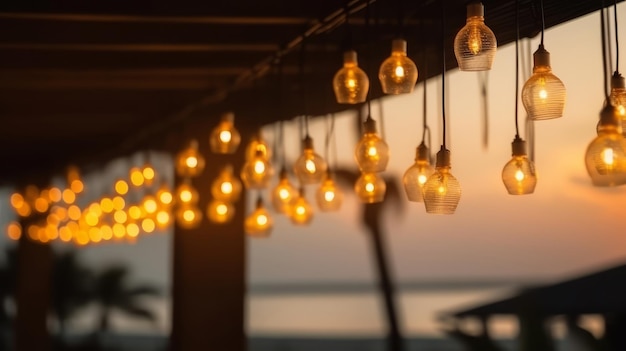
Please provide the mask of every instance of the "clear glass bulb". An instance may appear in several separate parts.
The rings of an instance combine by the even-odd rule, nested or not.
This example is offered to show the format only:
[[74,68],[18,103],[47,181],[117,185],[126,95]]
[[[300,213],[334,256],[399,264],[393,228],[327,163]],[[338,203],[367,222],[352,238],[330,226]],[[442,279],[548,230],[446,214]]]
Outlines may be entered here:
[[250,160],[255,156],[257,151],[261,151],[262,154],[265,159],[270,160],[272,155],[271,148],[263,138],[260,129],[252,138],[248,144],[246,148],[246,160]]
[[423,142],[417,147],[416,151],[415,162],[405,172],[403,178],[403,184],[408,200],[414,202],[423,202],[423,188],[428,178],[434,171],[429,159],[429,150]]
[[550,53],[544,49],[543,45],[540,45],[538,50],[533,54],[534,60],[533,74],[525,83],[522,90],[522,101],[529,118],[533,120],[542,120],[562,117],[566,98],[566,92],[565,87],[561,80],[553,74],[550,65]]
[[199,153],[198,148],[198,143],[195,139],[190,141],[190,143],[188,147],[177,154],[176,159],[176,172],[178,176],[183,177],[195,177],[201,174],[205,166],[205,161],[203,156]]
[[213,182],[211,186],[211,193],[214,199],[219,200],[230,202],[234,202],[238,201],[242,190],[242,185],[238,178],[234,176],[234,171],[232,165],[226,165],[221,171],[219,175]]
[[418,70],[415,64],[407,55],[406,48],[407,44],[405,40],[401,39],[395,39],[392,43],[392,47],[391,56],[382,63],[379,70],[379,79],[381,83],[382,89],[385,94],[406,94],[412,92],[418,79]]
[[490,70],[494,60],[497,48],[497,40],[490,28],[485,25],[484,20],[484,6],[480,3],[471,3],[467,5],[467,17],[466,24],[456,35],[454,42],[454,51],[460,71],[481,71]]
[[334,180],[333,174],[329,170],[326,177],[319,188],[317,189],[316,198],[317,204],[321,211],[326,212],[336,211],[340,209],[343,199],[343,193],[337,185]]
[[175,214],[176,220],[177,225],[184,229],[192,229],[197,228],[200,224],[202,220],[202,212],[196,205],[192,204],[186,204],[178,207]]
[[231,154],[235,152],[240,144],[241,138],[240,134],[234,126],[234,115],[231,111],[227,113],[223,114],[220,122],[212,131],[209,138],[211,150],[213,153],[222,154]]
[[383,178],[376,173],[364,172],[360,176],[357,180],[354,186],[354,190],[361,201],[365,203],[375,203],[382,202],[384,199],[386,191],[386,184]]
[[357,56],[356,52],[352,50],[344,52],[344,65],[335,75],[333,81],[333,86],[337,102],[344,104],[355,104],[365,102],[369,88],[369,80],[365,72],[358,67]]
[[244,223],[244,227],[245,231],[249,236],[254,237],[260,238],[269,237],[271,233],[273,226],[273,220],[270,214],[266,209],[263,204],[262,198],[259,197],[255,210],[245,219]]
[[280,213],[288,214],[290,208],[293,204],[298,195],[298,191],[291,183],[289,179],[287,171],[283,168],[280,173],[278,185],[272,190],[272,204],[275,210]]
[[461,188],[459,182],[450,172],[450,151],[442,147],[437,154],[437,160],[435,172],[429,177],[424,186],[423,193],[426,212],[434,214],[453,214],[455,211],[460,200],[461,192]]
[[585,158],[586,167],[594,186],[616,186],[626,184],[626,140],[621,132],[621,124],[615,108],[608,103],[602,110],[600,120],[597,131],[597,136],[589,145],[586,151]]
[[264,157],[262,152],[257,150],[255,157],[246,162],[242,168],[240,176],[244,184],[247,189],[263,189],[267,187],[273,173],[272,167],[268,160]]
[[221,224],[230,222],[233,217],[235,213],[235,208],[232,203],[226,201],[214,199],[209,204],[207,208],[207,216],[211,222]]
[[187,205],[194,205],[198,203],[199,197],[197,190],[192,186],[189,179],[185,179],[176,189],[176,199],[178,203],[182,206]]
[[619,72],[614,72],[611,82],[610,103],[616,108],[616,112],[619,117],[621,121],[621,126],[623,135],[626,136],[626,86],[624,78]]
[[312,208],[306,199],[302,190],[301,190],[299,195],[294,202],[290,209],[289,216],[293,224],[300,225],[306,225],[310,223],[313,217],[313,210]]
[[521,138],[516,137],[512,144],[512,158],[504,167],[502,171],[502,180],[509,194],[515,195],[533,194],[537,182],[537,178],[534,163],[527,157],[526,150],[526,143]]
[[327,167],[327,163],[321,156],[314,152],[312,139],[307,135],[303,141],[303,154],[298,158],[294,164],[294,172],[298,178],[301,184],[305,185],[308,184],[316,184],[321,182],[326,173]]
[[359,167],[362,172],[381,172],[386,169],[389,159],[389,150],[388,146],[384,140],[378,136],[376,129],[375,121],[368,117],[364,124],[364,134],[356,146],[355,151],[355,159]]

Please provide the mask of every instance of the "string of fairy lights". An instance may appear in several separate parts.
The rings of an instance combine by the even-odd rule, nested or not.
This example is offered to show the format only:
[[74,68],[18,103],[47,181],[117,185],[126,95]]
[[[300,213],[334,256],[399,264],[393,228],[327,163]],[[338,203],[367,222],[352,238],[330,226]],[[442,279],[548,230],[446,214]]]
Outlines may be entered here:
[[[168,227],[173,217],[181,228],[190,229],[199,226],[204,216],[199,206],[199,195],[190,180],[201,175],[205,167],[205,161],[198,149],[198,140],[193,140],[175,156],[175,172],[182,180],[172,193],[164,183],[154,189],[155,171],[149,164],[129,171],[130,187],[148,187],[148,192],[138,204],[127,204],[123,197],[129,190],[128,180],[118,180],[114,185],[116,196],[102,198],[81,209],[74,202],[84,189],[77,169],[71,169],[67,176],[67,189],[49,188],[40,191],[31,185],[22,192],[11,195],[11,204],[20,218],[41,217],[23,230],[31,239],[42,242],[58,240],[82,245],[115,239],[133,240],[140,234]],[[343,195],[326,160],[316,152],[308,130],[309,119],[306,115],[301,121],[305,131],[302,141],[302,151],[291,167],[287,167],[284,154],[276,185],[269,190],[273,178],[272,151],[259,130],[246,146],[244,164],[238,175],[232,165],[225,165],[211,184],[211,198],[205,213],[212,223],[229,223],[233,218],[236,202],[240,200],[243,187],[259,193],[256,204],[244,221],[245,233],[255,237],[268,237],[273,227],[272,213],[287,215],[295,225],[305,225],[311,222],[314,210],[304,193],[305,186],[317,185],[316,202],[320,211],[336,211],[340,209]],[[502,179],[508,193],[512,195],[533,194],[537,180],[535,166],[527,154],[526,143],[519,135],[517,107],[520,98],[531,122],[562,117],[566,98],[565,85],[552,72],[549,53],[544,46],[545,21],[541,2],[541,41],[534,55],[533,73],[523,86],[520,95],[518,86],[519,64],[519,6],[516,1],[515,11],[516,39],[515,137],[512,143],[512,157],[503,168]],[[344,52],[344,63],[334,76],[332,87],[338,103],[352,105],[367,103],[368,113],[363,125],[363,134],[355,148],[354,157],[361,173],[354,185],[354,192],[363,203],[376,203],[385,200],[386,185],[382,175],[389,161],[389,147],[377,131],[376,123],[371,114],[369,95],[370,82],[366,72],[359,67],[356,50],[349,48]],[[585,156],[585,164],[594,186],[618,186],[626,184],[626,141],[623,130],[626,125],[626,87],[617,63],[597,127],[597,137],[590,143]],[[423,202],[427,213],[454,214],[461,197],[461,186],[451,172],[451,153],[446,146],[445,91],[445,61],[442,70],[442,110],[443,142],[433,168],[429,148],[425,143],[426,120],[421,143],[417,146],[415,159],[402,177],[408,201]],[[497,41],[493,32],[485,25],[484,8],[480,2],[472,2],[467,7],[467,21],[454,38],[454,54],[461,71],[486,71],[491,69],[497,51]],[[390,95],[409,94],[414,90],[418,77],[417,65],[407,56],[407,41],[399,38],[392,41],[391,54],[380,66],[378,76],[383,92]],[[219,154],[232,154],[239,148],[241,137],[234,124],[234,113],[224,114],[209,136],[211,152]],[[12,222],[8,229],[9,237],[16,240],[23,234],[19,222]],[[442,57],[445,57],[445,9],[442,1]],[[617,35],[617,6],[614,0],[616,59],[619,63],[619,43]],[[262,194],[268,188],[273,212],[266,207]],[[299,183],[294,185],[290,179],[291,170]],[[282,144],[283,129],[282,122],[278,138]],[[602,37],[605,44],[606,29],[603,24]]]

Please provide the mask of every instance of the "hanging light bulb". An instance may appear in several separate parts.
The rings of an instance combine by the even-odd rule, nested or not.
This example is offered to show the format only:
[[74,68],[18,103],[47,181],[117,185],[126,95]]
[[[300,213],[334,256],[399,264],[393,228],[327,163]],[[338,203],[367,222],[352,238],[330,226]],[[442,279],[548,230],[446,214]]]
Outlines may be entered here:
[[491,30],[484,23],[484,7],[482,3],[478,2],[474,2],[467,5],[467,17],[466,24],[457,34],[454,41],[454,50],[460,71],[481,71],[490,70],[497,50],[497,41],[495,36]]
[[151,186],[154,179],[156,175],[155,169],[151,163],[147,162],[148,163],[145,163],[141,170],[144,180],[144,184],[147,186]]
[[143,173],[141,169],[137,167],[134,167],[130,169],[129,174],[129,178],[133,186],[138,187],[142,186],[144,184],[145,180]]
[[241,140],[240,134],[234,126],[234,115],[232,112],[228,112],[222,115],[220,123],[212,130],[210,137],[210,145],[212,153],[225,154],[233,154],[237,149]]
[[202,211],[195,205],[189,204],[181,206],[176,210],[176,222],[181,228],[186,229],[193,229],[199,226],[202,220]]
[[409,201],[416,202],[423,202],[423,188],[428,178],[434,171],[429,158],[429,148],[422,142],[416,149],[415,162],[404,172],[403,181],[404,189]]
[[339,210],[342,204],[343,197],[343,193],[336,183],[335,184],[333,173],[329,170],[328,170],[325,178],[321,185],[318,189],[316,195],[317,204],[321,211],[326,212],[336,211]]
[[276,211],[280,213],[287,214],[290,208],[293,204],[295,200],[298,195],[298,191],[291,183],[289,179],[287,170],[283,167],[281,170],[279,177],[279,181],[275,188],[272,191],[271,197],[273,206]]
[[616,108],[616,112],[620,119],[621,123],[622,132],[626,137],[626,86],[624,77],[620,73],[616,71],[613,75],[611,79],[610,104]]
[[509,194],[514,195],[520,195],[531,194],[533,193],[537,182],[537,178],[534,163],[527,157],[526,148],[526,142],[517,136],[512,143],[512,158],[504,167],[502,171],[502,180]]
[[550,56],[549,52],[545,50],[543,45],[540,45],[538,49],[533,55],[534,62],[533,73],[524,85],[522,91],[522,101],[527,112],[530,120],[542,120],[562,117],[566,98],[566,92],[565,87],[561,80],[553,74],[550,65]]
[[446,149],[442,146],[441,150],[437,154],[437,159],[435,172],[429,177],[423,188],[423,193],[426,212],[436,214],[453,214],[455,211],[459,202],[461,194],[461,190],[459,182],[450,172],[450,151]]
[[273,221],[269,213],[264,206],[262,198],[259,196],[256,206],[255,210],[246,218],[244,224],[245,232],[249,235],[255,237],[269,237],[271,233],[273,226]]
[[587,170],[594,186],[614,186],[626,184],[626,140],[621,132],[621,124],[615,107],[607,103],[602,110],[600,116],[600,120],[597,130],[597,136],[589,145],[586,151],[585,160]]
[[235,207],[229,202],[221,200],[215,199],[208,204],[207,211],[207,216],[211,222],[221,224],[229,222],[233,218],[235,211]]
[[168,185],[166,183],[162,183],[158,190],[157,189],[156,197],[158,201],[160,209],[161,208],[168,208],[173,204],[174,198],[170,190]]
[[382,89],[385,94],[406,94],[412,92],[418,79],[418,71],[416,65],[411,59],[407,57],[407,42],[403,39],[394,39],[392,42],[391,56],[382,63],[379,70],[379,79],[381,83]]
[[386,191],[386,184],[383,178],[376,173],[364,172],[357,180],[354,187],[356,193],[362,202],[367,203],[375,203],[382,202],[384,199]]
[[293,204],[290,208],[289,216],[293,224],[300,225],[306,225],[310,223],[313,217],[313,210],[308,202],[305,197],[303,188],[301,188],[297,197]]
[[197,190],[192,186],[190,180],[187,178],[177,187],[176,192],[176,197],[177,203],[182,206],[189,205],[194,205],[198,203],[199,197]]
[[327,163],[321,156],[314,152],[313,141],[307,134],[303,141],[303,154],[298,158],[294,164],[294,171],[300,182],[302,185],[320,183],[324,177],[327,167]]
[[205,165],[205,161],[203,156],[199,153],[198,148],[198,143],[195,139],[190,141],[189,146],[185,149],[178,153],[176,157],[176,173],[181,177],[193,177],[197,176],[202,173]]
[[244,164],[240,175],[244,184],[247,189],[262,189],[267,187],[273,173],[270,163],[264,156],[262,150],[257,150],[255,156]]
[[389,159],[389,151],[388,146],[384,140],[378,136],[376,128],[376,123],[369,115],[364,124],[364,133],[357,145],[355,151],[355,158],[359,167],[362,172],[381,172],[386,169]]
[[230,202],[234,202],[238,201],[241,193],[242,187],[241,182],[235,177],[233,173],[234,171],[232,165],[228,165],[223,168],[219,175],[213,182],[211,188],[211,193],[215,199]]
[[369,88],[369,80],[365,72],[358,67],[357,54],[353,49],[348,51],[344,52],[344,65],[335,75],[333,81],[333,86],[337,102],[344,104],[355,104],[365,102]]
[[261,151],[263,156],[267,160],[271,160],[271,149],[267,143],[262,136],[261,130],[258,130],[256,134],[252,137],[246,148],[246,152],[245,153],[247,161],[255,157],[257,150]]

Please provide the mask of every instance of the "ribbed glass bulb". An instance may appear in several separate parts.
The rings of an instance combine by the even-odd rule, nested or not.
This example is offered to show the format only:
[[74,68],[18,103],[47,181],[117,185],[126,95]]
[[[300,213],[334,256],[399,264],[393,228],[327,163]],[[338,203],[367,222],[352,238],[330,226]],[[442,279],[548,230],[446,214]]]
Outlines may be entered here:
[[386,59],[381,65],[379,71],[379,78],[384,94],[406,94],[412,92],[418,79],[418,70],[415,64],[411,59],[407,57],[407,42],[403,39],[396,39],[392,41],[391,56]]
[[273,173],[273,171],[270,164],[261,151],[257,150],[255,157],[247,161],[242,168],[240,176],[244,184],[247,189],[262,189],[267,187]]
[[271,233],[273,226],[273,220],[270,214],[266,209],[263,204],[262,198],[259,197],[255,210],[245,219],[244,223],[244,227],[245,231],[249,236],[254,237],[260,238],[269,237]]
[[459,182],[450,172],[450,151],[442,147],[437,154],[437,160],[435,172],[430,176],[424,186],[423,193],[426,212],[433,214],[453,214],[455,211],[460,200],[461,192],[461,188]]
[[374,120],[368,117],[364,124],[364,134],[356,146],[355,151],[355,159],[359,168],[363,172],[381,172],[386,169],[389,159],[389,149],[386,143],[377,133],[375,122]]
[[310,184],[316,184],[321,182],[325,175],[327,168],[327,163],[321,156],[314,152],[312,139],[307,135],[303,141],[303,154],[298,158],[294,164],[294,172],[298,178],[301,184],[305,185]]
[[467,17],[466,24],[456,35],[454,42],[454,51],[460,71],[481,71],[490,70],[497,50],[497,41],[495,36],[491,29],[484,24],[484,6],[479,2],[475,2],[467,5]]
[[601,113],[600,120],[597,130],[597,136],[589,145],[586,151],[585,158],[586,167],[594,186],[616,186],[626,184],[626,140],[621,132],[621,124],[615,108],[608,103],[603,109]]
[[566,92],[565,87],[561,80],[553,74],[550,65],[550,53],[544,49],[543,45],[540,45],[538,50],[533,54],[534,62],[533,73],[523,86],[522,93],[522,101],[528,115],[531,120],[542,120],[562,117],[566,99]]
[[306,199],[304,195],[303,189],[301,189],[299,194],[291,207],[290,206],[289,217],[293,224],[300,225],[306,225],[310,223],[313,217],[313,209],[310,205]]
[[222,115],[220,123],[212,130],[209,139],[211,150],[213,153],[222,154],[231,154],[235,152],[240,144],[241,138],[240,134],[234,126],[234,115],[232,112],[228,112]]
[[191,229],[195,228],[199,226],[202,220],[202,212],[196,205],[191,204],[187,205],[183,205],[178,207],[175,214],[176,218],[176,222],[179,227],[186,229]]
[[355,104],[365,102],[369,88],[369,80],[365,72],[358,67],[357,54],[354,50],[349,50],[344,53],[344,65],[335,75],[333,81],[333,86],[337,102],[344,104]]
[[183,177],[195,177],[201,174],[205,166],[205,161],[203,156],[199,153],[198,148],[198,143],[196,139],[191,140],[188,147],[177,154],[176,159],[176,172],[178,176]]
[[270,146],[267,143],[263,138],[260,129],[251,139],[246,148],[246,160],[250,160],[255,156],[257,151],[261,151],[262,154],[265,159],[270,160],[272,155]]
[[194,205],[198,203],[199,197],[197,190],[192,186],[189,179],[185,179],[176,189],[176,200],[178,204],[182,206],[187,205]]
[[526,148],[526,142],[517,136],[512,143],[512,159],[506,163],[502,171],[502,180],[509,194],[515,195],[533,194],[537,182],[537,178],[534,163],[527,157]]
[[381,176],[376,173],[364,172],[360,176],[357,180],[354,186],[355,192],[359,198],[363,203],[375,203],[382,202],[384,199],[386,191],[386,184],[384,180]]
[[298,191],[291,183],[289,179],[287,171],[283,168],[280,173],[279,182],[273,190],[271,196],[273,208],[279,213],[288,214],[290,208],[293,204],[298,195]]
[[221,171],[219,175],[213,182],[211,186],[211,193],[214,199],[220,200],[228,202],[234,202],[238,201],[242,190],[242,185],[238,178],[234,176],[234,171],[232,165],[226,165]]
[[332,172],[328,171],[326,176],[316,193],[316,200],[317,204],[321,211],[326,212],[336,211],[340,209],[343,199],[343,193],[334,181],[334,177]]
[[209,204],[207,208],[207,216],[211,222],[221,224],[230,222],[233,217],[235,213],[235,208],[232,203],[226,201],[214,199]]
[[621,121],[621,126],[623,135],[626,136],[626,86],[624,77],[618,72],[615,72],[611,79],[611,84],[610,101],[611,105],[616,108],[616,112],[619,117]]
[[427,180],[434,171],[429,158],[429,150],[423,142],[417,147],[414,163],[405,172],[403,178],[403,184],[408,200],[414,202],[423,202],[423,187]]

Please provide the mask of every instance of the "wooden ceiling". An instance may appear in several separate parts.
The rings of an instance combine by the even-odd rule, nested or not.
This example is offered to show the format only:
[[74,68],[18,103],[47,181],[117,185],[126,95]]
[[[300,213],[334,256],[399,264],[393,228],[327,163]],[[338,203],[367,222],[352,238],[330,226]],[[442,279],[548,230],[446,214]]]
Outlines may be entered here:
[[[376,78],[378,65],[389,53],[391,40],[401,31],[409,44],[409,54],[420,67],[420,80],[441,73],[441,1],[370,0],[326,1],[272,0],[233,0],[229,2],[144,0],[127,1],[33,0],[0,3],[0,163],[4,165],[0,183],[21,182],[36,176],[50,176],[72,163],[80,165],[99,163],[144,148],[160,149],[165,135],[180,132],[189,119],[204,118],[217,121],[223,111],[234,110],[239,128],[256,128],[260,125],[306,113],[314,115],[347,109],[334,103],[330,80],[340,65],[348,36],[372,82],[372,99],[382,95]],[[496,34],[500,47],[515,39],[514,0],[485,0],[486,22]],[[546,23],[549,27],[597,10],[602,6],[600,1],[544,0]],[[451,47],[454,35],[464,25],[466,0],[446,0],[445,5],[446,64],[448,69],[457,67]],[[540,29],[540,0],[519,0],[522,37],[537,35]],[[349,13],[349,26],[345,25],[346,9]]]

